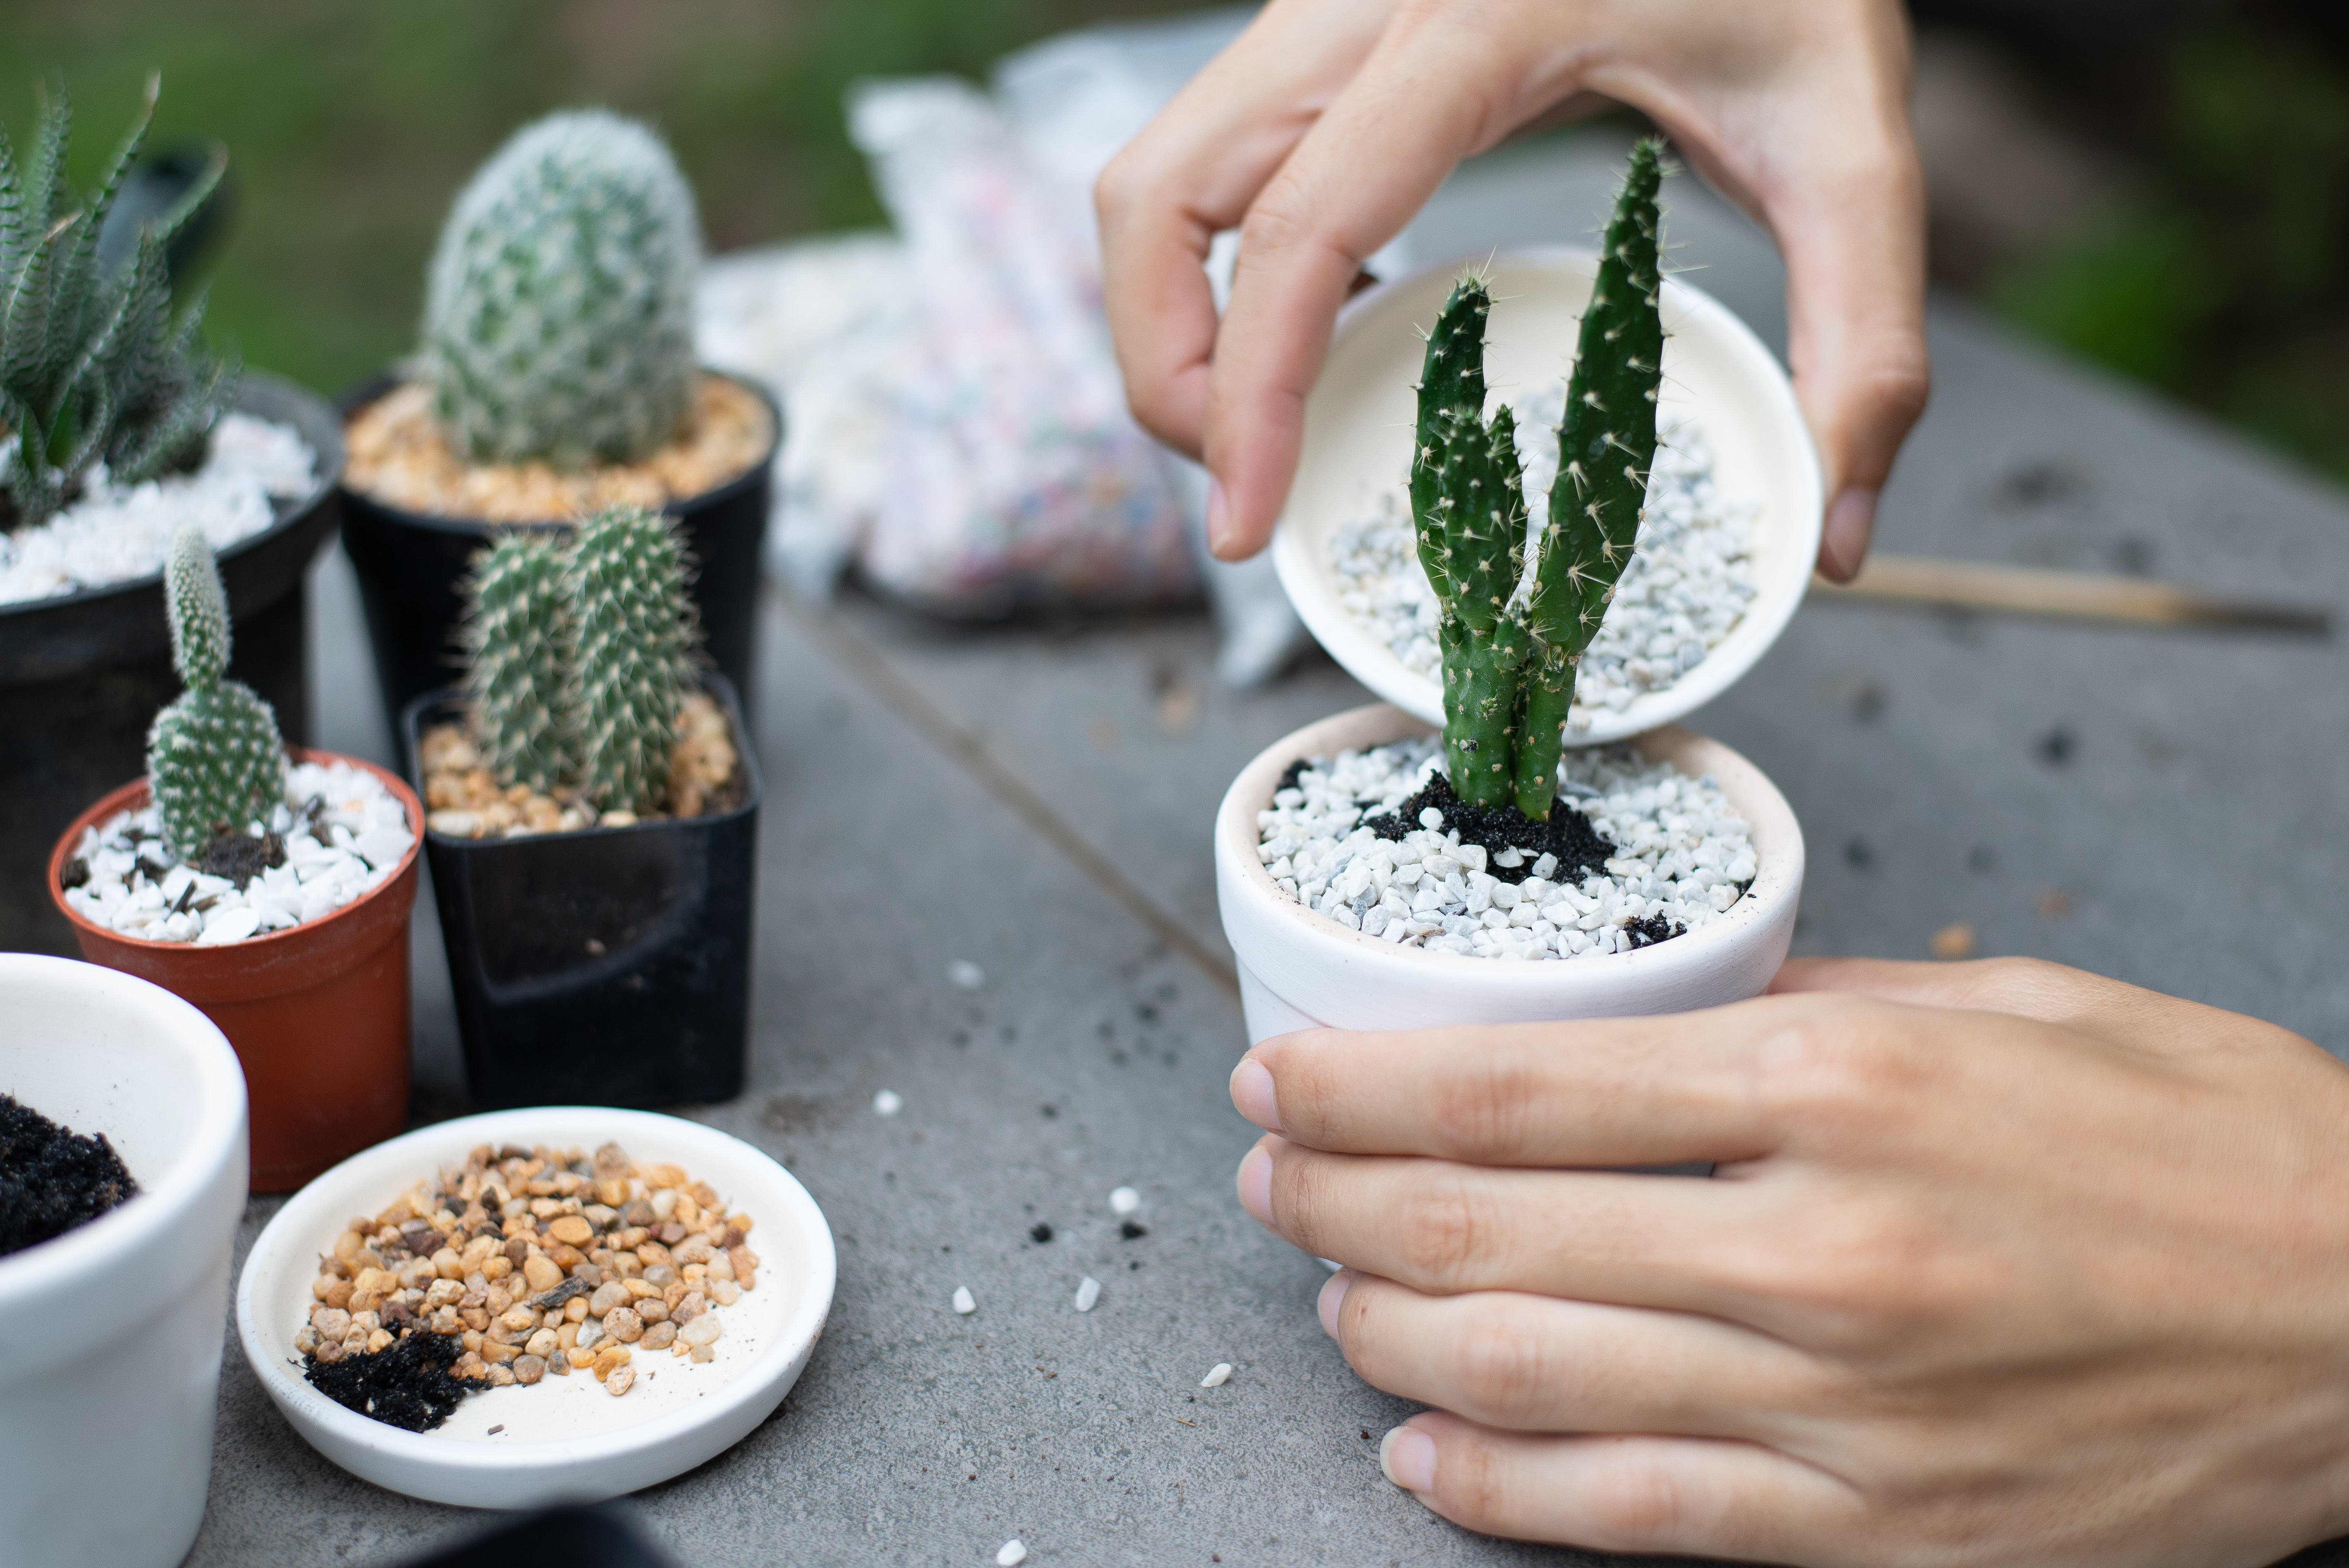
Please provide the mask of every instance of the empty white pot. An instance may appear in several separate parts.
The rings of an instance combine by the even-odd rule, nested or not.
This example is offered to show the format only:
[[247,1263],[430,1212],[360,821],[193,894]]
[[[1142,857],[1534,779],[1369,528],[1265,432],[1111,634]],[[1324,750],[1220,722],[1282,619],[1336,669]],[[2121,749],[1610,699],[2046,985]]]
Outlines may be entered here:
[[1685,729],[1666,727],[1630,740],[1645,758],[1669,761],[1684,775],[1711,775],[1750,827],[1757,864],[1757,875],[1726,915],[1677,937],[1629,953],[1541,962],[1498,960],[1402,946],[1350,930],[1281,892],[1258,859],[1258,820],[1289,763],[1433,733],[1431,726],[1383,703],[1351,710],[1296,731],[1258,755],[1236,779],[1218,812],[1215,850],[1220,913],[1237,959],[1249,1042],[1316,1026],[1368,1030],[1655,1014],[1718,1006],[1760,995],[1787,954],[1805,869],[1803,839],[1791,808],[1761,771],[1729,747]]
[[198,1008],[153,985],[111,969],[48,956],[0,953],[0,1090],[79,1134],[104,1133],[140,1188],[134,1199],[60,1236],[0,1259],[0,1556],[48,1568],[140,1568],[181,1563],[201,1528],[208,1490],[232,1251],[247,1190],[247,1119],[243,1074],[224,1037]]

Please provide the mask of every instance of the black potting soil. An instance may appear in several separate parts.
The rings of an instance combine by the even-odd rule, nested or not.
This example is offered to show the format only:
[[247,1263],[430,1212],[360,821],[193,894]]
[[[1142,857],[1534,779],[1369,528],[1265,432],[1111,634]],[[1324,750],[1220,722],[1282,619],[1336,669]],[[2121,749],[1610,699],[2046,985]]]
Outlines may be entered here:
[[1657,913],[1626,924],[1625,929],[1636,948],[1652,944],[1683,934],[1687,928],[1676,923],[1671,922],[1662,914]]
[[420,1433],[440,1426],[468,1394],[487,1386],[450,1376],[450,1368],[464,1352],[460,1338],[429,1332],[413,1332],[374,1353],[347,1354],[329,1364],[310,1354],[304,1357],[304,1378],[326,1397],[351,1410],[403,1429]]
[[1578,881],[1584,873],[1604,871],[1605,861],[1617,854],[1617,847],[1597,831],[1588,817],[1563,796],[1557,798],[1547,820],[1532,821],[1512,804],[1484,808],[1460,801],[1444,773],[1432,773],[1425,787],[1402,803],[1393,812],[1366,815],[1361,823],[1381,838],[1398,841],[1421,827],[1421,813],[1431,806],[1443,813],[1444,830],[1457,830],[1461,842],[1481,844],[1493,855],[1506,847],[1518,849],[1523,858],[1518,865],[1508,868],[1489,858],[1485,871],[1498,881],[1517,884],[1533,873],[1535,862],[1544,852],[1555,856],[1558,865],[1547,880],[1553,882]]
[[196,866],[204,874],[227,878],[241,890],[263,872],[284,863],[288,856],[283,840],[274,832],[258,839],[240,830],[219,834],[206,847]]
[[50,1240],[104,1213],[138,1192],[138,1186],[103,1134],[77,1135],[6,1094],[0,1094],[0,1256]]

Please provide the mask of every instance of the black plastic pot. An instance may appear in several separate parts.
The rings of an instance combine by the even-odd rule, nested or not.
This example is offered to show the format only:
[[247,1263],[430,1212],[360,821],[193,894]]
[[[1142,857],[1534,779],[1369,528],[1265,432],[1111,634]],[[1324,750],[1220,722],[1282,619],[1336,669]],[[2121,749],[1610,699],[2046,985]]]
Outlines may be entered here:
[[[160,574],[47,599],[0,605],[0,947],[74,955],[72,931],[38,891],[56,839],[89,802],[144,771],[146,736],[157,711],[178,696]],[[274,706],[286,740],[305,744],[308,681],[305,569],[335,531],[336,484],[343,462],[342,422],[326,400],[293,383],[247,371],[236,405],[242,411],[295,426],[316,456],[321,484],[310,496],[280,503],[272,527],[221,552],[234,631],[230,673]]]
[[[734,810],[695,819],[519,838],[459,839],[427,830],[425,848],[444,937],[471,1094],[484,1109],[538,1104],[593,1104],[643,1108],[723,1100],[741,1092],[747,1058],[760,777],[732,684],[715,673],[703,677],[731,723],[747,790]],[[456,692],[444,688],[409,704],[401,724],[412,782],[424,792],[416,748],[425,727],[457,717]]]
[[[462,610],[460,583],[492,525],[474,520],[414,513],[386,505],[346,486],[342,493],[344,544],[357,573],[386,716],[394,722],[417,697],[450,683],[456,673],[455,633]],[[729,377],[758,396],[771,417],[776,442],[763,459],[728,483],[665,509],[679,521],[698,568],[693,590],[710,659],[740,692],[751,693],[761,547],[769,515],[773,459],[781,443],[782,413],[765,390],[749,380]],[[364,384],[341,400],[347,416],[399,384],[388,373]]]

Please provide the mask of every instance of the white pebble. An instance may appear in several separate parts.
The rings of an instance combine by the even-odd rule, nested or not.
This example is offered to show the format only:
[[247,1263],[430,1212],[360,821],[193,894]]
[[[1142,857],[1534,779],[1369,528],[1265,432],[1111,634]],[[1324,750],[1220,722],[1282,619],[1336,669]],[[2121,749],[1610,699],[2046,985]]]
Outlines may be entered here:
[[902,1110],[904,1103],[902,1097],[894,1091],[885,1088],[876,1093],[874,1099],[873,1107],[875,1113],[883,1117],[893,1117]]
[[985,983],[985,973],[978,964],[966,959],[955,961],[949,965],[947,973],[950,982],[957,987],[968,990],[978,990]]
[[1026,1561],[1028,1553],[1023,1542],[1016,1538],[1005,1542],[996,1554],[995,1561],[999,1568],[1016,1568]]
[[1130,1186],[1122,1186],[1113,1190],[1109,1197],[1110,1205],[1113,1213],[1120,1216],[1131,1215],[1141,1207],[1141,1197],[1137,1191]]
[[1074,1295],[1074,1307],[1080,1313],[1090,1312],[1097,1303],[1102,1287],[1099,1281],[1087,1274],[1082,1280]]
[[971,1291],[966,1286],[958,1286],[952,1295],[952,1308],[957,1315],[969,1315],[976,1312],[977,1305]]
[[1233,1367],[1227,1363],[1218,1363],[1206,1373],[1198,1386],[1206,1389],[1220,1387],[1227,1381],[1233,1373]]

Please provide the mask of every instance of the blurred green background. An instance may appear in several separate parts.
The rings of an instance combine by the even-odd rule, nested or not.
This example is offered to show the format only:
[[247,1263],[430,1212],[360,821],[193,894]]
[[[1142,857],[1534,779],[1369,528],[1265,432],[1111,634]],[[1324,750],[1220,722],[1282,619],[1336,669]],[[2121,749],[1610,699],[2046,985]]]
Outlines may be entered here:
[[[1002,51],[1081,22],[1183,9],[1169,0],[407,0],[388,5],[243,0],[0,0],[0,122],[22,136],[41,71],[62,67],[78,109],[78,167],[87,174],[113,142],[150,66],[165,72],[160,132],[217,135],[229,142],[242,205],[212,288],[212,334],[265,366],[331,391],[408,347],[424,261],[448,200],[471,169],[519,122],[556,105],[596,100],[657,121],[695,181],[714,249],[878,220],[879,210],[842,129],[841,89],[857,76],[942,70],[978,74]],[[1975,61],[1957,112],[2016,135],[1943,144],[1920,95],[1920,133],[1935,190],[1936,273],[2030,332],[2221,417],[2333,474],[2349,479],[2349,5],[2283,0],[1914,0],[1921,29],[1920,92],[1946,93],[1945,57]],[[2002,181],[2025,190],[2042,156],[2089,170],[2019,220],[1997,211]],[[1991,192],[1983,218],[1961,200],[1969,179]]]

